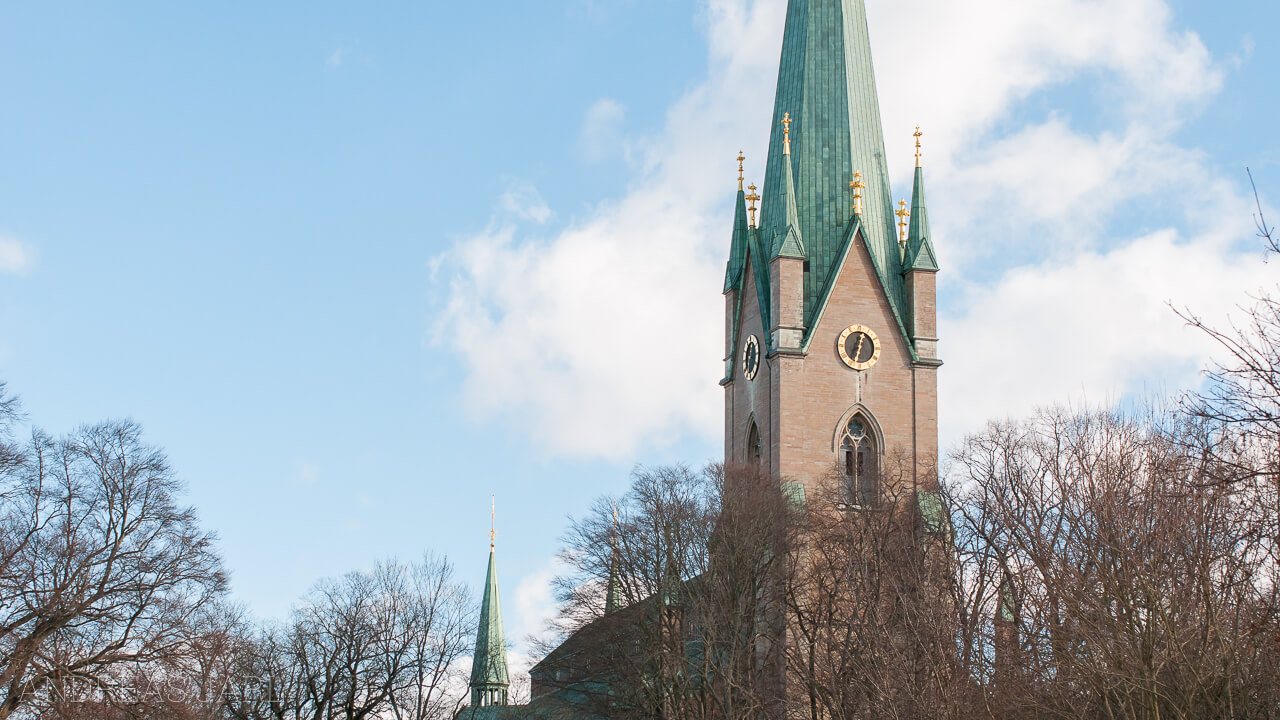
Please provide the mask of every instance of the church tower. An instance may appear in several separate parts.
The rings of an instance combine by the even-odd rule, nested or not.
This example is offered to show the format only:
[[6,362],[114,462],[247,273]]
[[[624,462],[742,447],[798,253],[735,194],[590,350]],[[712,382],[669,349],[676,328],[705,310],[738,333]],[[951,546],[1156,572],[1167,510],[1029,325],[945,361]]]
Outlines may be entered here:
[[[757,187],[743,188],[741,157],[736,212],[724,291],[726,303],[725,462],[761,463],[781,480],[800,483],[810,492],[834,472],[842,476],[842,501],[849,506],[872,506],[893,492],[937,490],[937,375],[939,366],[935,300],[936,257],[929,228],[918,128],[915,179],[911,202],[895,205],[891,192],[864,0],[789,0],[760,217],[756,222]],[[892,459],[899,470],[890,480],[886,470]]]
[[491,527],[491,547],[476,639],[470,680],[471,708],[476,709],[508,705],[509,677],[506,648],[500,604],[495,554],[495,530]]

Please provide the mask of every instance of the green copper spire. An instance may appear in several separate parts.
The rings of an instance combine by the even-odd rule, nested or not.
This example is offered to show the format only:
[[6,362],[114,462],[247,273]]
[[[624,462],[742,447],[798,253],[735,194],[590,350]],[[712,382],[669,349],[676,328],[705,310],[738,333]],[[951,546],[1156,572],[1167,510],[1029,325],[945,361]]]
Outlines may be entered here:
[[605,614],[611,614],[623,608],[621,594],[618,555],[616,549],[611,559],[609,576],[605,607]]
[[999,601],[998,620],[1011,623],[1018,621],[1018,602],[1011,574],[1006,571],[999,590]]
[[727,268],[724,292],[740,288],[741,276],[746,263],[748,236],[748,222],[746,204],[746,195],[743,189],[739,189],[737,193],[737,201],[729,262]]
[[509,680],[506,650],[500,605],[493,536],[491,529],[491,549],[476,639],[470,683],[472,708],[507,705]]
[[[804,259],[805,254],[791,162],[784,161],[782,165],[783,171],[782,189],[785,212],[785,228],[782,242],[774,249],[776,257]],[[791,122],[789,115],[784,114],[784,158],[790,156],[789,126]]]
[[923,136],[918,127],[915,136],[917,140],[917,165],[915,173],[910,226],[904,263],[904,270],[938,271],[938,267],[932,244],[925,196],[919,137]]
[[[786,185],[788,172],[794,175],[794,198],[809,269],[805,278],[805,325],[814,328],[813,316],[850,239],[853,220],[848,190],[855,171],[860,171],[866,184],[862,227],[879,277],[901,324],[906,303],[901,271],[901,257],[895,229],[878,99],[871,54],[864,0],[790,0],[782,52],[765,186],[761,229],[766,252],[772,258],[788,240],[789,212]],[[789,115],[793,123],[790,127],[790,155],[786,153],[787,130],[783,120]]]
[[[611,532],[611,554],[608,583],[605,607],[605,614],[611,614],[623,608],[621,592],[620,565],[620,558],[618,550],[618,537],[619,517],[616,504],[613,511],[613,528]],[[738,195],[742,195],[741,189]]]

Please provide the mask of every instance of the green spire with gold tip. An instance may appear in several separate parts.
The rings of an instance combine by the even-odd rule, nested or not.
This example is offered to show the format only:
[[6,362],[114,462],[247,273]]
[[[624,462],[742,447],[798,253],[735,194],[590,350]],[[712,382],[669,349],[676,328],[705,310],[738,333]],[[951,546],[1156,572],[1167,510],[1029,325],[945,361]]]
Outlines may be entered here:
[[916,166],[910,218],[910,229],[906,242],[906,251],[904,259],[904,271],[918,270],[930,272],[938,271],[936,256],[932,245],[924,187],[921,145],[920,139],[923,135],[918,126],[914,135],[916,139]]
[[[746,157],[740,152],[738,159],[739,166],[738,187],[730,254],[726,275],[724,293],[739,287],[743,270],[746,262],[749,226],[746,202],[748,198],[743,187],[744,183],[743,164]],[[752,186],[752,196],[756,195]]]
[[[803,260],[805,256],[799,213],[796,198],[794,181],[791,162],[783,162],[783,170],[782,191],[784,196],[783,203],[785,210],[785,235],[783,241],[777,248],[774,257],[794,258]],[[791,153],[790,128],[792,121],[789,114],[784,114],[784,156],[789,157]]]
[[470,684],[472,708],[508,705],[509,674],[499,595],[495,555],[495,529],[491,510],[491,548],[473,659]]

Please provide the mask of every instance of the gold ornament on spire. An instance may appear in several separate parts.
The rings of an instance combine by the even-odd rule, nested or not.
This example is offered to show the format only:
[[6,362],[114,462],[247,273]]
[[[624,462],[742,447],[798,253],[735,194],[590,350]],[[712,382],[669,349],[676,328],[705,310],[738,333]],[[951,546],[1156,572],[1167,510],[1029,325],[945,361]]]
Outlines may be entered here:
[[907,238],[908,219],[911,213],[906,207],[906,201],[902,198],[899,202],[899,209],[894,214],[899,217],[900,243],[905,245]]
[[737,160],[739,165],[738,190],[741,191],[744,189],[744,167],[745,155],[740,151]]
[[915,148],[916,146],[916,167],[918,168],[922,167],[922,147],[920,138],[921,138],[923,134],[918,124],[916,127],[916,131],[913,136],[915,137],[916,141]]
[[784,113],[784,118],[782,122],[784,129],[784,155],[790,155],[790,126],[792,122],[789,113]]
[[757,193],[757,187],[753,184],[748,187],[749,193],[745,198],[749,203],[750,222],[749,227],[756,228],[756,203],[762,199]]
[[490,534],[491,546],[491,550],[493,550],[495,546],[496,534],[496,494],[491,497],[491,529]]
[[859,172],[855,172],[853,181],[851,181],[850,186],[854,193],[854,203],[853,207],[855,216],[861,216],[863,213],[863,198],[862,191],[867,187],[862,179],[862,174]]

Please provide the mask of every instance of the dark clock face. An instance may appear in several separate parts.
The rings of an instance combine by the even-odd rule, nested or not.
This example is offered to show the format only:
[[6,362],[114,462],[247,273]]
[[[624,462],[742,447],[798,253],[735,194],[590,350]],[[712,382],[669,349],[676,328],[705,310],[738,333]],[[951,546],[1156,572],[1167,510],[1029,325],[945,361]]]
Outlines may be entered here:
[[845,354],[856,363],[860,364],[864,364],[870,361],[875,351],[875,341],[865,332],[858,331],[850,335],[845,341]]
[[858,371],[868,370],[878,362],[881,352],[881,346],[875,332],[863,325],[855,325],[846,329],[840,336],[837,343],[837,351],[842,361],[851,368]]
[[754,380],[759,370],[760,351],[757,337],[753,335],[748,338],[743,351],[743,370],[748,380]]

